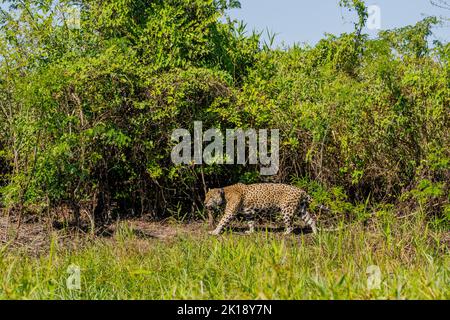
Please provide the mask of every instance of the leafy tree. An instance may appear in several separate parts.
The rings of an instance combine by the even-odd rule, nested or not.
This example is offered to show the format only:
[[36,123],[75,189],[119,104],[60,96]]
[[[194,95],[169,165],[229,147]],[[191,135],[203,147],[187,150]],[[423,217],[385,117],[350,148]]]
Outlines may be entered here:
[[[328,188],[337,187],[352,201],[364,201],[369,197],[375,201],[399,202],[402,193],[418,198],[421,206],[438,197],[438,205],[430,203],[429,212],[443,211],[448,202],[449,162],[449,44],[438,44],[431,49],[427,42],[436,18],[427,18],[412,26],[382,32],[375,40],[362,33],[368,13],[362,1],[340,1],[343,6],[356,11],[358,16],[354,32],[340,35],[326,35],[315,47],[297,46],[283,50],[264,47],[256,33],[246,34],[244,24],[227,18],[226,9],[240,6],[237,1],[171,0],[115,0],[95,1],[17,0],[5,2],[11,9],[1,11],[0,52],[0,170],[1,201],[5,209],[38,212],[68,205],[76,218],[83,210],[102,222],[112,214],[151,214],[155,217],[188,213],[194,216],[200,211],[205,188],[241,181],[250,182],[263,180],[255,166],[175,166],[170,160],[172,130],[179,128],[191,129],[195,120],[202,120],[205,127],[280,128],[282,133],[280,172],[270,180],[289,182],[306,177]],[[80,26],[74,26],[69,13],[75,8],[80,11]]]

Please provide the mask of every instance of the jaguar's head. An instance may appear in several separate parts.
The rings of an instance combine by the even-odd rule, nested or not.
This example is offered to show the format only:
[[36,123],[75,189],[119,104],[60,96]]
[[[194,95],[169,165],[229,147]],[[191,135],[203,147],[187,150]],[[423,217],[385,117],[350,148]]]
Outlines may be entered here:
[[224,190],[221,188],[215,188],[217,189],[212,189],[208,191],[205,197],[205,208],[208,210],[214,210],[218,208],[223,205],[225,201],[224,196]]

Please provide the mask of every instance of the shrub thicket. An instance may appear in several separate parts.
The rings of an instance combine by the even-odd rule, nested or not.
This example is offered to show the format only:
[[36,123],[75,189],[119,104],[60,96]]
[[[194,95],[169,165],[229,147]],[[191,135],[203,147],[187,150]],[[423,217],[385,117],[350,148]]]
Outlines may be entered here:
[[[374,40],[361,33],[367,14],[360,1],[353,1],[359,17],[354,32],[338,36],[328,35],[315,46],[296,46],[283,50],[262,45],[258,34],[247,34],[243,24],[224,18],[227,8],[239,6],[237,1],[171,0],[79,0],[10,1],[11,9],[0,14],[0,174],[1,200],[5,208],[41,210],[67,204],[77,213],[83,206],[100,218],[117,206],[121,212],[139,213],[150,212],[158,217],[196,211],[206,188],[241,181],[249,182],[263,180],[254,166],[174,166],[170,160],[170,151],[175,143],[169,139],[174,128],[192,129],[194,120],[202,120],[206,127],[233,128],[281,128],[280,172],[270,180],[292,182],[301,177],[317,181],[326,188],[339,188],[351,201],[418,201],[431,211],[449,214],[448,188],[450,159],[449,114],[449,43],[437,43],[430,49],[428,37],[436,19],[427,18],[413,26],[382,32]],[[74,6],[81,10],[80,27],[75,27],[70,13]]]

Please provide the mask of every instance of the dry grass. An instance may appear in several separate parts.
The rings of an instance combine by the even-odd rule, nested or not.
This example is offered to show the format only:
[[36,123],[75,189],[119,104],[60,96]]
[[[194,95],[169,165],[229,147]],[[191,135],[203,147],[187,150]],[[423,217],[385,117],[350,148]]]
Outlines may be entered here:
[[[207,225],[202,223],[180,224],[167,222],[163,224],[134,219],[111,226],[111,237],[84,238],[76,245],[66,246],[67,241],[60,241],[61,234],[54,234],[39,255],[30,255],[29,249],[14,247],[4,248],[0,256],[0,298],[7,299],[191,299],[413,299],[449,299],[449,232],[431,230],[421,217],[416,215],[400,220],[387,216],[373,220],[370,225],[364,227],[359,223],[353,224],[338,232],[322,233],[316,236],[302,233],[285,237],[279,232],[268,229],[247,237],[237,232],[228,232],[217,238],[206,236]],[[66,286],[67,268],[71,263],[81,267],[81,290],[68,290]],[[372,265],[379,266],[381,273],[381,286],[377,289],[369,290],[367,286],[367,268]]]

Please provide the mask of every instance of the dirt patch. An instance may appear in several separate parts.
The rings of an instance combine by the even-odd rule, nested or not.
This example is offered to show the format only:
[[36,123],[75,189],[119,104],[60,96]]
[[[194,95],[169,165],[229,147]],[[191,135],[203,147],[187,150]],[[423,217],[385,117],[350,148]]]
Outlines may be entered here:
[[138,238],[147,239],[169,240],[178,236],[188,235],[197,235],[199,236],[207,232],[207,224],[201,221],[185,223],[181,223],[169,220],[163,221],[149,221],[145,219],[141,219],[129,219],[116,222],[108,227],[108,232],[112,235],[119,233],[121,228],[125,226],[128,228],[129,232]]
[[144,241],[167,241],[183,235],[205,235],[208,229],[206,222],[197,222],[181,223],[169,220],[165,221],[150,221],[144,218],[129,219],[113,222],[97,231],[94,236],[87,230],[83,230],[72,227],[70,228],[56,227],[44,219],[30,218],[25,218],[20,223],[15,219],[9,218],[5,216],[0,216],[0,251],[7,250],[18,250],[23,251],[29,254],[38,255],[47,252],[50,246],[52,241],[57,242],[59,247],[68,248],[79,248],[93,240],[101,238],[106,239],[112,239],[122,233],[126,233],[134,236],[137,240]]
[[[202,238],[206,236],[209,229],[208,224],[202,221],[192,221],[188,223],[181,223],[170,219],[162,221],[156,221],[143,217],[115,221],[96,231],[94,236],[89,230],[72,227],[65,227],[61,224],[57,224],[49,222],[44,218],[39,219],[31,216],[18,223],[17,219],[10,219],[4,216],[0,216],[0,252],[6,248],[8,250],[24,251],[28,254],[35,255],[45,254],[49,249],[52,242],[57,242],[59,248],[74,249],[78,249],[90,243],[95,240],[101,239],[109,241],[113,241],[122,235],[125,236],[132,236],[136,241],[149,244],[153,241],[171,241],[179,237],[186,236]],[[281,233],[285,230],[275,224],[259,224],[256,230],[268,230],[275,233]],[[246,223],[237,221],[232,223],[232,229],[235,234],[243,234],[247,229]],[[294,231],[297,234],[304,232],[300,227]]]
[[4,216],[0,216],[0,251],[8,250],[21,251],[34,255],[38,255],[44,252],[48,252],[48,248],[50,247],[52,241],[57,242],[59,245],[67,247],[76,247],[80,244],[82,237],[73,232],[70,232],[66,230],[59,230],[54,228],[44,221],[31,218],[25,219],[19,223],[16,219],[12,219]]

